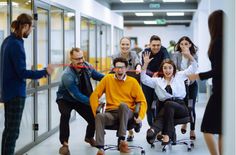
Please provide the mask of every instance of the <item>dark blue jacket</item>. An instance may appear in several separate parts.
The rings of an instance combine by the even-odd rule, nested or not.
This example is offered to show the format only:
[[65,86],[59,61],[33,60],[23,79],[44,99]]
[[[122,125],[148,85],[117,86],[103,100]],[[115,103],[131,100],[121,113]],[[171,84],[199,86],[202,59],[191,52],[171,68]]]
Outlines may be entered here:
[[92,77],[94,80],[98,80],[100,81],[103,77],[104,75],[96,71],[89,63],[85,62],[84,63],[85,69],[84,67],[83,72],[85,72],[85,80],[87,80],[82,83],[80,83],[80,80],[81,76],[79,75],[82,70],[78,73],[72,68],[74,67],[67,67],[63,72],[62,78],[61,81],[57,94],[57,101],[59,100],[63,100],[68,102],[77,103],[81,103],[87,105],[89,105],[89,100],[90,94],[88,95],[87,93],[87,95],[81,90],[81,86],[87,85],[85,89],[89,89],[89,88],[91,84],[90,78]]
[[4,102],[6,102],[16,97],[26,97],[26,80],[27,78],[32,79],[38,79],[42,77],[47,75],[47,71],[45,70],[38,71],[26,70],[26,58],[24,46],[24,41],[22,38],[18,38],[12,33],[11,35],[6,38],[3,42],[1,47],[0,76],[0,100]]
[[[146,73],[148,74],[146,75],[152,76],[152,73],[157,72],[159,71],[160,67],[161,64],[164,59],[170,58],[170,57],[168,53],[166,48],[162,46],[161,47],[160,51],[156,54],[154,55],[151,53],[150,58],[153,58],[149,64],[148,63],[147,71],[150,71]],[[149,48],[145,49],[142,53],[143,56],[144,52],[151,52],[151,49]],[[142,59],[142,64],[144,63]]]

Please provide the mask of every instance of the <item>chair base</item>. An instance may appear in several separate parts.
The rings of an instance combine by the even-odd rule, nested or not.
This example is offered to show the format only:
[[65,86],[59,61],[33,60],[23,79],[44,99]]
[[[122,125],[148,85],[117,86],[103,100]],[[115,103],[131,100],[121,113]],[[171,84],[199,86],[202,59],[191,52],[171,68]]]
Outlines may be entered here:
[[[143,147],[139,146],[129,145],[128,148],[132,150],[136,149],[140,149],[140,153],[141,155],[145,155],[145,151]],[[109,150],[115,150],[119,151],[119,147],[116,145],[104,145],[104,151]]]

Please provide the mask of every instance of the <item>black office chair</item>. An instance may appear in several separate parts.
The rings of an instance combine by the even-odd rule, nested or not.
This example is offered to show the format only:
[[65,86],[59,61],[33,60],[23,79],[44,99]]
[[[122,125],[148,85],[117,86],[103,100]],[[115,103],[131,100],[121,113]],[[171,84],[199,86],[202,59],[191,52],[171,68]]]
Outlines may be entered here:
[[[128,121],[127,130],[135,129],[134,130],[136,131],[134,132],[139,132],[142,125],[141,124],[137,124],[134,120],[135,119],[132,119]],[[118,139],[117,145],[114,145],[110,144],[104,145],[104,151],[109,150],[119,150],[119,141]],[[109,126],[105,126],[105,129],[110,130],[114,130],[118,131],[117,130],[119,127],[119,122],[118,122],[114,123],[115,124]],[[96,111],[96,113],[104,113],[105,111],[105,103],[100,103]],[[144,151],[143,147],[139,146],[129,145],[129,149],[140,149],[141,151],[141,155],[145,155],[145,149]],[[136,117],[137,118],[139,113],[140,107],[140,103],[137,103],[134,111],[134,117]],[[116,132],[116,136],[118,137],[117,134]]]
[[[192,122],[193,118],[192,104],[189,101],[189,88],[187,82],[188,81],[185,81],[186,95],[184,99],[185,103],[188,108],[189,114],[187,117],[179,118],[175,118],[174,121],[174,126],[179,125],[186,124]],[[172,149],[172,145],[185,145],[187,146],[187,150],[188,152],[191,151],[194,146],[193,140],[187,139],[183,139],[177,140],[176,135],[176,133],[175,128],[171,137],[171,143],[167,145],[163,145],[162,150],[162,152],[166,152],[166,148],[168,145],[170,149]],[[159,142],[161,142],[161,136],[157,136],[157,139],[152,143],[151,144],[151,148],[153,148],[155,147],[154,143]],[[159,100],[158,102],[161,104],[161,103]]]

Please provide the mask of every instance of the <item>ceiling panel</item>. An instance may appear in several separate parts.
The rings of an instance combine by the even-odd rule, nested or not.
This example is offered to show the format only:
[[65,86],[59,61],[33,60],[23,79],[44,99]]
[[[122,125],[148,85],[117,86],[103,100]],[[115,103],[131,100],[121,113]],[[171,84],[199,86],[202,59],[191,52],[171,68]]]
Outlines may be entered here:
[[[109,8],[114,12],[119,13],[117,14],[123,15],[124,19],[124,26],[157,26],[178,25],[182,25],[189,26],[192,20],[193,16],[196,11],[198,7],[198,2],[199,4],[200,0],[187,0],[184,2],[173,2],[165,3],[161,0],[146,0],[142,3],[123,3],[119,0],[95,0],[98,2]],[[167,12],[181,12],[185,14],[182,16],[167,16]],[[149,13],[153,13],[153,16],[136,16],[135,13],[141,13],[139,12]],[[144,24],[144,21],[151,21],[156,23],[148,25]]]

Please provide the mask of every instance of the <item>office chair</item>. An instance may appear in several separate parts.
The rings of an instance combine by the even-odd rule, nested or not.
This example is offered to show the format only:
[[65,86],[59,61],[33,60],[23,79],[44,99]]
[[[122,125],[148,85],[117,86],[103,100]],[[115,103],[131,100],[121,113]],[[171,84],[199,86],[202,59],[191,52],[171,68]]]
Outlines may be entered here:
[[[135,129],[134,130],[136,131],[134,132],[139,132],[142,125],[141,124],[137,124],[134,120],[135,119],[132,119],[128,121],[127,130]],[[119,139],[117,145],[114,145],[110,144],[104,145],[104,151],[109,150],[119,150]],[[118,130],[119,126],[119,122],[114,123],[113,125],[105,126],[105,129],[110,130]],[[104,113],[105,111],[105,103],[103,102],[104,103],[100,103],[96,111],[96,113]],[[129,149],[140,149],[141,151],[141,155],[145,155],[145,149],[144,151],[143,147],[139,146],[129,145]],[[137,118],[139,113],[140,107],[140,103],[137,103],[135,107],[134,113],[134,117],[136,117]],[[117,132],[116,135],[118,138]]]
[[[185,117],[181,118],[175,118],[174,121],[174,126],[184,124],[190,123],[193,119],[192,103],[190,101],[188,96],[189,94],[189,89],[187,81],[185,81],[186,95],[184,99],[184,101],[188,109],[189,113],[189,115]],[[168,145],[171,150],[172,145],[186,145],[187,147],[187,151],[190,152],[194,146],[193,140],[187,139],[183,139],[177,140],[176,135],[176,133],[175,128],[171,137],[171,143],[167,145],[163,145],[162,150],[162,152],[166,152],[166,148]],[[152,149],[153,148],[155,147],[154,143],[159,142],[161,142],[162,137],[161,136],[157,136],[157,139],[152,143],[150,143]],[[161,104],[163,102],[159,101],[157,101]]]

